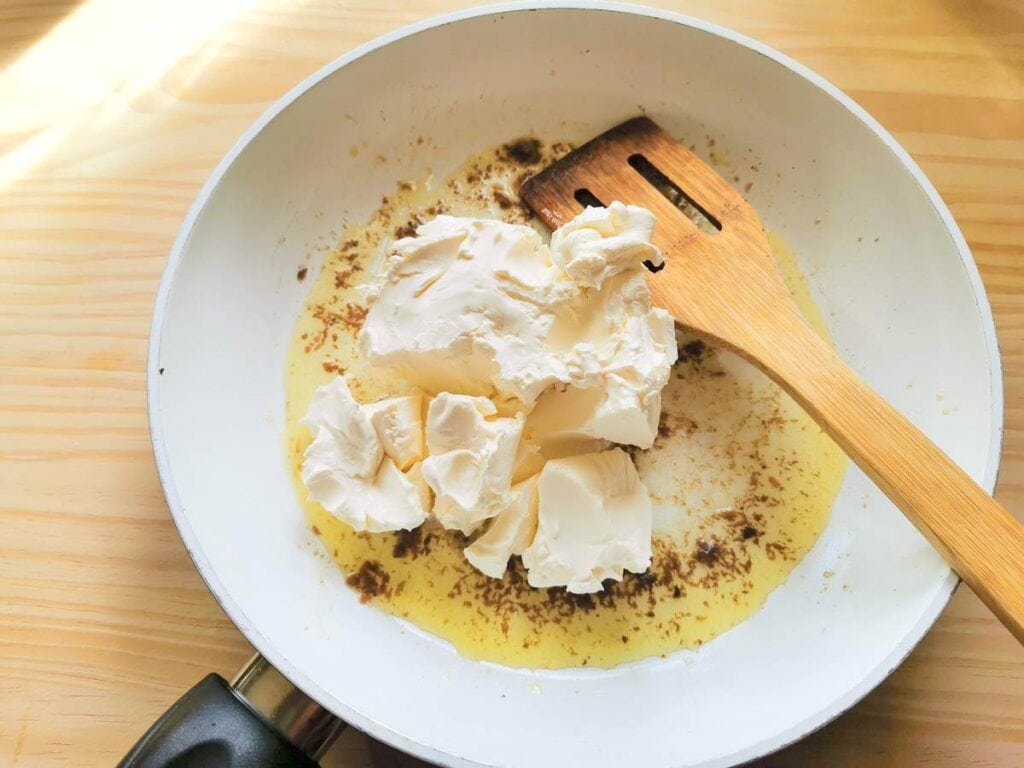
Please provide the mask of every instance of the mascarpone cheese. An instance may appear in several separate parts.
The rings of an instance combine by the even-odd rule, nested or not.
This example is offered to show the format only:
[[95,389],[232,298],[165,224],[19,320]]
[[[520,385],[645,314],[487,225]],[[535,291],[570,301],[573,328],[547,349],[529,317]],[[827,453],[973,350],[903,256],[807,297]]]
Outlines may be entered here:
[[655,219],[646,209],[614,203],[607,208],[590,208],[553,234],[551,248],[529,227],[495,221],[441,216],[418,227],[417,236],[396,241],[384,275],[368,293],[371,305],[359,339],[370,362],[391,368],[426,389],[518,400],[525,412],[553,385],[554,410],[572,409],[576,422],[537,427],[539,436],[554,431],[649,447],[655,433],[661,393],[676,357],[673,322],[665,310],[652,307],[643,262],[662,263],[662,255],[650,241]]
[[522,413],[512,417],[500,417],[493,402],[486,398],[442,392],[430,402],[426,424],[426,442],[429,455],[422,463],[422,475],[435,494],[433,513],[446,528],[459,530],[468,535],[484,521],[496,515],[512,501],[511,485],[524,421]]
[[305,451],[301,475],[310,498],[358,531],[381,532],[415,528],[426,520],[430,504],[429,491],[425,486],[417,462],[406,475],[395,461],[405,461],[412,455],[418,429],[419,458],[422,454],[423,438],[422,407],[413,408],[412,398],[391,398],[367,406],[359,404],[352,395],[344,378],[340,376],[316,390],[303,424],[313,432],[313,440]]
[[569,592],[586,593],[600,591],[604,579],[622,579],[623,571],[642,572],[649,568],[651,556],[652,507],[648,494],[629,456],[622,449],[615,448],[607,451],[558,459],[547,462],[538,479],[538,520],[536,533],[530,546],[522,552],[523,563],[528,568],[528,583],[534,587],[566,586]]
[[624,571],[646,571],[651,557],[651,502],[629,456],[611,442],[649,448],[657,435],[662,393],[677,355],[673,321],[666,311],[652,306],[644,263],[662,264],[662,255],[651,242],[655,217],[647,210],[614,202],[606,208],[589,208],[554,233],[548,246],[533,228],[490,220],[441,216],[418,227],[416,236],[395,241],[381,277],[365,290],[370,304],[359,341],[370,363],[390,369],[432,395],[396,397],[361,406],[340,377],[316,392],[304,423],[315,433],[301,473],[311,497],[358,530],[381,531],[415,527],[425,521],[429,509],[443,526],[470,535],[484,529],[464,551],[468,560],[483,573],[500,579],[512,555],[521,555],[532,587],[564,586],[576,593],[600,591],[604,579],[621,579]]
[[500,578],[505,574],[510,556],[521,554],[533,541],[537,526],[537,476],[535,475],[512,487],[512,502],[494,518],[486,531],[464,550],[464,554],[471,564],[483,573],[494,578]]

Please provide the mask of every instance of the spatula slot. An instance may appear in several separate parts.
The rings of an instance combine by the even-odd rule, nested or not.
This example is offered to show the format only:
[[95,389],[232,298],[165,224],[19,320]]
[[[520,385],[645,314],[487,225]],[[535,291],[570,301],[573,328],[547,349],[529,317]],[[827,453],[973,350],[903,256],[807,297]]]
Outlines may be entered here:
[[722,227],[720,221],[703,208],[662,172],[642,154],[636,153],[628,158],[628,164],[642,176],[656,189],[685,215],[704,233],[714,235],[721,231]]
[[594,195],[589,189],[581,188],[574,191],[574,199],[584,207],[598,207],[603,208],[607,206]]

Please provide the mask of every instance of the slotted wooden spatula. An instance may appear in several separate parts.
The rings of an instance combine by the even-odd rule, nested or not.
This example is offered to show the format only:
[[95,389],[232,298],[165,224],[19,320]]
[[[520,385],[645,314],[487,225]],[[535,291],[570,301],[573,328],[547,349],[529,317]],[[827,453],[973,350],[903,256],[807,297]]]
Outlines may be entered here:
[[[655,303],[669,311],[679,323],[751,360],[787,390],[904,513],[1020,641],[1024,644],[1024,527],[904,417],[865,384],[803,320],[778,271],[759,218],[743,197],[714,171],[647,118],[636,118],[620,125],[585,144],[524,184],[520,196],[553,229],[567,222],[588,204],[629,203],[649,208],[657,218],[653,242],[665,253],[666,265],[649,279]],[[679,206],[687,202],[713,226],[710,233],[701,230]]]

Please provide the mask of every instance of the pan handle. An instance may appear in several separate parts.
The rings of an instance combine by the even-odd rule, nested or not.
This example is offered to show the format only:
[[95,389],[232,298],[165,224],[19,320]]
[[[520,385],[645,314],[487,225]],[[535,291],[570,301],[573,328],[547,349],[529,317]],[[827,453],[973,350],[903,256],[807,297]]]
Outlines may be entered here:
[[230,684],[220,675],[210,674],[185,694],[158,719],[119,764],[119,768],[184,768],[198,765],[225,768],[312,768],[347,725],[296,688],[261,656],[257,654]]

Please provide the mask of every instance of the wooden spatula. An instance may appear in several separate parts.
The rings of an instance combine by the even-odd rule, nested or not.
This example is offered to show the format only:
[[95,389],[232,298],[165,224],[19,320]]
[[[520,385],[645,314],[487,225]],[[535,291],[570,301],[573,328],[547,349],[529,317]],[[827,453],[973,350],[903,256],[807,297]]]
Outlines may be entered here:
[[[637,118],[621,124],[584,145],[525,183],[520,193],[525,203],[553,229],[574,217],[588,204],[600,205],[618,201],[643,206],[656,215],[654,242],[665,253],[666,265],[649,279],[655,303],[669,311],[679,323],[749,359],[787,390],[904,513],[1019,640],[1024,644],[1024,527],[904,417],[865,384],[803,320],[778,271],[759,218],[743,197],[714,171],[647,118]],[[707,233],[694,224],[698,214],[711,224]]]

